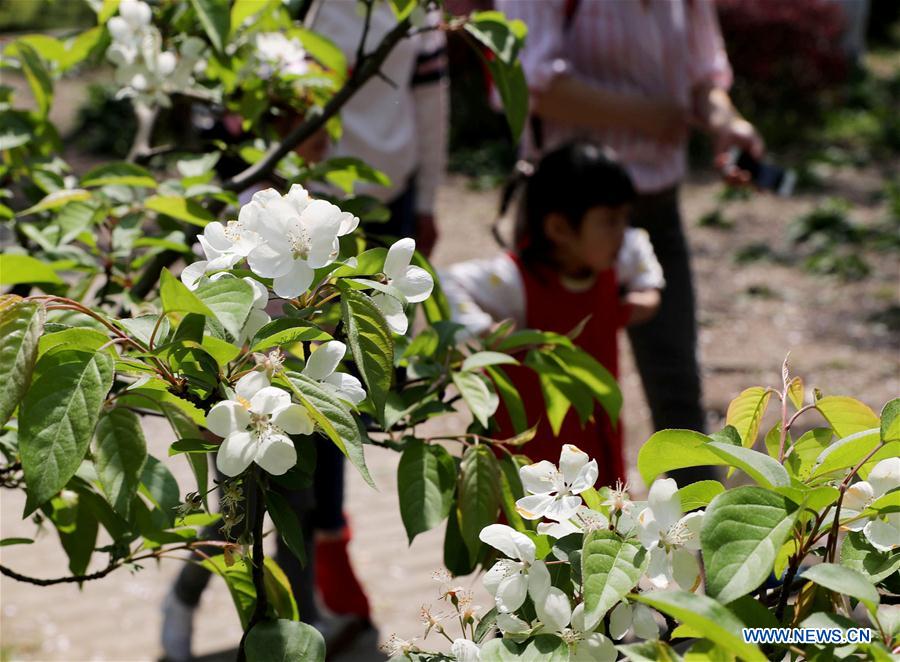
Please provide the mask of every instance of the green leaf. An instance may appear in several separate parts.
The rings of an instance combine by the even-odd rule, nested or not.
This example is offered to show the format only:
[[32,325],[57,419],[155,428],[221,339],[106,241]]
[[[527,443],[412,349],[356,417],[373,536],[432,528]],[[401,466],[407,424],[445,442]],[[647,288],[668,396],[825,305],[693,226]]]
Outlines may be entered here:
[[339,188],[347,195],[352,193],[356,182],[363,182],[389,188],[391,181],[387,175],[357,158],[351,157],[332,157],[314,167],[309,175],[314,179],[327,181]]
[[754,590],[769,577],[778,552],[790,534],[799,514],[798,506],[784,497],[762,488],[746,485],[718,495],[705,511],[700,536],[706,573],[706,593],[724,603],[729,603]]
[[761,485],[771,487],[790,486],[790,478],[787,472],[779,462],[765,454],[746,448],[720,442],[711,442],[707,445],[711,451],[723,459],[726,464],[741,469]]
[[829,445],[833,436],[831,428],[815,428],[806,432],[793,443],[786,458],[787,465],[796,477],[801,481],[805,481],[809,478],[816,460]]
[[462,536],[459,523],[459,506],[458,502],[451,507],[451,511],[447,519],[443,548],[443,562],[447,569],[455,576],[466,575],[472,572],[476,566],[477,558],[469,555],[468,548]]
[[518,61],[511,65],[507,65],[497,60],[486,62],[502,101],[506,118],[514,141],[518,141],[524,127],[528,114],[528,103],[529,95],[527,83],[522,66]]
[[513,357],[504,353],[489,351],[479,351],[468,356],[464,361],[461,368],[462,371],[473,371],[490,366],[508,364],[517,365],[520,363]]
[[0,427],[6,424],[30,386],[35,363],[38,355],[39,341],[43,330],[46,314],[43,306],[35,302],[18,301],[10,297],[0,299],[0,385]]
[[254,296],[254,289],[241,278],[230,278],[226,277],[204,282],[193,293],[214,315],[233,339],[238,339],[252,307]]
[[412,440],[406,447],[399,461],[397,479],[401,515],[410,545],[417,534],[431,530],[447,517],[452,506],[456,480],[456,468],[453,458],[441,445],[425,444],[418,440]]
[[528,660],[539,660],[542,662],[568,662],[569,658],[569,649],[567,644],[558,636],[551,634],[539,634],[528,641],[527,645],[522,653],[522,658]]
[[33,544],[34,540],[33,539],[17,537],[13,537],[11,538],[5,538],[0,541],[0,547],[28,544]]
[[680,662],[683,658],[667,644],[661,641],[648,641],[641,643],[615,646],[626,656],[626,659],[636,662]]
[[125,162],[117,162],[101,165],[91,170],[81,178],[81,186],[86,188],[110,185],[156,188],[157,182],[149,171],[140,166]]
[[182,503],[178,483],[168,468],[153,456],[148,455],[141,474],[141,492],[151,500],[170,526],[175,523],[175,509]]
[[312,662],[325,662],[325,642],[321,634],[312,626],[302,622],[280,619],[275,621],[265,621],[256,625],[250,630],[245,643],[245,649],[248,662],[288,662],[302,660]]
[[604,530],[597,530],[589,533],[584,539],[581,558],[586,624],[596,623],[601,619],[636,586],[649,562],[649,556],[641,544],[635,539],[623,539],[615,532]]
[[80,494],[74,508],[74,525],[63,527],[57,529],[61,544],[69,559],[68,568],[73,575],[84,574],[88,567],[97,541],[97,536],[99,527],[97,519],[93,515],[91,510],[83,503]]
[[488,641],[481,647],[481,651],[480,662],[520,662],[525,659],[534,659],[532,658],[524,658],[523,650],[525,646],[516,643],[509,639],[496,638]]
[[459,391],[473,415],[484,428],[489,428],[490,420],[499,405],[499,398],[488,385],[484,378],[477,374],[469,372],[453,372],[451,376],[454,384]]
[[900,398],[896,398],[887,403],[883,408],[881,414],[881,439],[886,442],[889,441],[900,440]]
[[725,491],[724,487],[720,482],[713,480],[702,480],[688,485],[678,490],[682,511],[686,513],[692,510],[705,507],[718,495]]
[[267,509],[280,536],[290,550],[304,567],[307,562],[306,550],[301,525],[295,510],[284,496],[277,492],[267,489],[265,499]]
[[11,54],[19,59],[24,74],[31,88],[32,93],[37,104],[40,115],[45,118],[48,114],[53,98],[53,82],[47,69],[35,50],[32,46],[20,40],[13,44]]
[[203,27],[216,51],[223,54],[230,30],[230,13],[228,0],[191,0],[192,5],[196,11]]
[[631,596],[635,600],[639,601],[675,618],[698,632],[702,632],[704,637],[730,651],[747,662],[766,662],[766,658],[758,647],[745,643],[740,632],[745,625],[722,605],[709,597],[678,590],[673,591],[645,593]]
[[316,423],[358,470],[366,482],[374,488],[375,486],[365,462],[362,438],[359,428],[350,410],[338,399],[325,390],[315,381],[299,373],[289,372],[286,374],[288,384],[297,399],[307,410]]
[[528,429],[528,423],[523,401],[512,381],[504,370],[496,366],[491,366],[486,368],[487,373],[493,381],[495,388],[503,402],[506,412],[509,416],[515,432],[521,433]]
[[52,268],[37,259],[26,255],[14,254],[0,254],[0,285],[14,285],[22,283],[39,283],[62,284],[63,282]]
[[157,195],[146,199],[144,203],[146,208],[155,212],[202,227],[214,220],[214,216],[200,204],[193,200],[188,200],[180,196],[161,196]]
[[465,452],[460,466],[458,514],[461,535],[471,558],[476,558],[481,544],[479,534],[483,528],[496,522],[497,516],[500,506],[499,467],[495,457],[489,448],[483,445],[476,445],[468,448]]
[[607,413],[612,424],[616,425],[622,405],[622,395],[618,384],[610,372],[588,353],[576,347],[557,346],[551,354],[565,369],[568,374],[579,383],[579,388],[586,388],[592,396],[603,408]]
[[73,202],[89,200],[93,194],[84,189],[76,188],[78,189],[61,189],[50,193],[33,206],[21,211],[16,214],[16,217],[22,217],[42,212],[56,209]]
[[147,457],[147,448],[139,418],[128,409],[117,407],[102,415],[97,423],[96,436],[95,464],[102,488],[114,510],[124,518],[128,520],[131,504],[140,483],[143,467]]
[[325,67],[331,70],[335,75],[338,83],[342,85],[347,75],[348,66],[345,54],[335,43],[319,32],[302,28],[291,29],[290,35],[298,38],[309,55]]
[[748,448],[754,445],[758,432],[760,423],[766,411],[772,392],[768,389],[761,387],[753,387],[745,390],[729,404],[726,416],[726,424],[734,426],[740,435],[743,446]]
[[687,430],[663,430],[653,434],[638,451],[638,469],[645,483],[649,486],[657,476],[674,469],[698,466],[727,464],[726,462],[709,447],[710,438],[698,432]]
[[880,424],[879,417],[865,404],[853,398],[842,396],[828,396],[818,400],[815,404],[817,409],[827,421],[839,438],[846,437],[859,432],[873,428],[878,428]]
[[[496,626],[497,608],[493,607],[480,618],[473,636],[473,641],[478,644],[482,643],[487,635],[494,630]],[[2,546],[2,541],[0,541],[0,546]]]
[[481,11],[472,13],[464,26],[465,30],[494,53],[499,61],[511,66],[515,61],[519,51],[523,44],[528,31],[525,23],[520,20],[508,20],[503,13],[496,11]]
[[193,292],[171,274],[168,270],[164,269],[161,275],[160,284],[160,294],[164,313],[194,313],[207,317],[216,318],[215,313]]
[[106,353],[93,353],[73,350],[54,353],[38,362],[36,369],[37,378],[22,401],[19,422],[19,447],[28,493],[27,515],[62,489],[74,474],[85,455],[100,413],[100,409],[112,385],[114,369],[113,359]]
[[815,479],[835,472],[853,467],[861,461],[881,443],[880,432],[877,426],[873,428],[857,432],[841,439],[826,447],[817,457],[811,470],[810,478]]
[[833,563],[822,563],[803,570],[802,577],[836,593],[852,597],[863,603],[870,612],[874,614],[880,601],[878,591],[865,575],[856,570]]
[[352,355],[380,420],[384,420],[384,407],[393,377],[394,346],[391,334],[383,315],[368,295],[352,290],[345,282],[340,282],[342,318],[347,331],[347,336]]
[[528,461],[524,456],[511,456],[504,454],[499,462],[500,476],[501,505],[505,516],[509,524],[518,531],[524,531],[530,528],[516,509],[516,501],[525,496],[518,470]]
[[797,410],[802,409],[804,401],[804,384],[802,378],[798,377],[793,377],[788,385],[787,392],[788,397],[794,405]]
[[290,318],[280,318],[272,321],[261,328],[254,337],[252,342],[251,351],[258,352],[273,347],[281,347],[303,341],[326,341],[331,340],[332,336],[307,322]]
[[98,12],[98,23],[102,25],[106,23],[117,11],[121,0],[103,0]]
[[260,12],[266,10],[279,0],[235,0],[232,6],[230,16],[230,25],[231,35],[233,36],[246,20]]
[[877,584],[900,570],[900,550],[889,552],[882,552],[874,548],[868,541],[862,532],[851,531],[847,535],[841,547],[840,560],[841,565],[853,569],[865,576],[873,583]]

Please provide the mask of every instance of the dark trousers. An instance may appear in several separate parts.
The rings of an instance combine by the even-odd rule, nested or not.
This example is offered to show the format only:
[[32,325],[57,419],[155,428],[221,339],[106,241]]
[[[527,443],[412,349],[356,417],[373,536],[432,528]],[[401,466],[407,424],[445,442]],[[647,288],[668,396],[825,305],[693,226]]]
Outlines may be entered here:
[[[666,283],[657,315],[646,323],[629,328],[630,341],[656,430],[675,428],[705,431],[705,417],[701,402],[701,382],[697,356],[697,339],[695,303],[689,252],[681,221],[677,186],[659,193],[640,195],[633,206],[631,225],[647,230],[657,257],[662,267]],[[669,475],[681,485],[696,481],[715,478],[716,472],[712,467],[697,467],[672,471]]]
[[[309,624],[320,619],[314,599],[314,570],[313,519],[314,491],[310,489],[296,491],[282,491],[300,520],[308,562],[304,567],[278,536],[276,544],[275,561],[284,572],[288,580],[295,598],[301,620]],[[197,606],[211,576],[210,572],[199,563],[203,558],[195,554],[178,575],[173,590],[177,598],[183,603],[193,607]],[[219,524],[204,529],[203,538],[213,540],[224,540]],[[204,551],[208,554],[213,555],[218,553],[218,548],[211,548]],[[236,527],[232,532],[233,537],[240,536],[240,530]],[[245,502],[245,513],[252,508],[252,504]],[[220,480],[224,477],[217,473]]]

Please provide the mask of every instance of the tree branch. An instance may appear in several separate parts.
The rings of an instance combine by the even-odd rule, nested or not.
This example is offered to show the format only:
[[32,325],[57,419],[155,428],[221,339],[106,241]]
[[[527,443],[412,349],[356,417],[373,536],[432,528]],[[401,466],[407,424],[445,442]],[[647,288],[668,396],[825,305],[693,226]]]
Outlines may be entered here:
[[94,573],[83,575],[75,575],[50,579],[44,579],[31,577],[20,574],[0,564],[0,573],[13,579],[23,582],[39,586],[48,586],[65,583],[79,583],[103,578],[122,565],[122,563],[112,563],[105,568]]
[[146,154],[151,151],[152,137],[153,132],[158,113],[158,107],[150,107],[137,102],[134,106],[134,112],[137,122],[137,129],[132,146],[127,157],[127,161],[133,163],[146,160]]
[[252,578],[256,594],[255,606],[239,644],[238,661],[243,662],[246,658],[245,645],[247,637],[255,625],[265,620],[268,609],[268,601],[265,586],[264,554],[263,543],[264,538],[263,529],[265,515],[264,486],[260,472],[254,466],[251,483],[253,492],[247,496],[252,500],[252,519],[247,523],[252,529],[253,542],[252,563]]

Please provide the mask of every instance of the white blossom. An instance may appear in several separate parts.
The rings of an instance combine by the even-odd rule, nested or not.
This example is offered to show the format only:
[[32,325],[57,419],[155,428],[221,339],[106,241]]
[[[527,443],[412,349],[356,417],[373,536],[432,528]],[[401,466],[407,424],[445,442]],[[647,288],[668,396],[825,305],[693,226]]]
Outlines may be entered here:
[[349,374],[335,371],[346,353],[346,345],[339,341],[328,341],[318,346],[310,355],[302,372],[306,376],[320,383],[333,392],[340,398],[356,405],[360,404],[366,397],[366,393],[359,379]]
[[562,523],[573,517],[583,503],[579,493],[593,486],[599,476],[596,460],[589,460],[588,455],[573,445],[565,444],[562,448],[559,468],[545,460],[521,468],[519,473],[525,490],[531,494],[516,501],[516,509],[524,518],[533,520],[545,517]]
[[647,573],[650,582],[657,588],[666,589],[674,579],[684,590],[691,590],[699,577],[699,564],[692,551],[700,548],[699,532],[704,511],[695,511],[683,516],[676,482],[672,479],[662,479],[654,482],[649,491],[648,505],[638,516],[637,529],[638,537],[650,555]]
[[653,610],[643,604],[637,603],[633,605],[626,600],[616,605],[610,614],[609,633],[610,637],[616,640],[622,640],[630,631],[638,638],[646,640],[656,640],[659,635],[659,627],[653,615]]
[[[387,277],[387,284],[395,288],[404,296],[407,302],[414,303],[425,301],[430,295],[434,284],[431,275],[424,269],[410,264],[415,251],[416,242],[408,237],[395,242],[389,249],[384,266],[384,272]],[[408,328],[408,321],[401,301],[388,294],[379,292],[373,295],[372,300],[384,315],[389,326],[394,333],[405,334]]]
[[288,75],[302,75],[308,72],[309,68],[305,50],[299,40],[290,38],[279,32],[257,33],[255,41],[256,50],[255,55],[259,62],[256,73],[260,78],[267,79],[273,76]]
[[841,526],[852,531],[862,531],[873,547],[883,552],[889,552],[900,546],[900,513],[889,513],[885,515],[868,518],[861,517],[862,513],[876,500],[891,490],[900,487],[900,456],[879,461],[870,472],[866,480],[855,483],[846,490],[842,504],[841,519],[854,519]]
[[458,638],[453,641],[451,648],[451,653],[455,658],[457,662],[479,662],[481,658],[480,650],[477,644],[470,640],[462,638]]
[[217,403],[207,414],[206,425],[210,431],[224,438],[216,457],[217,468],[224,474],[232,477],[238,475],[254,462],[271,474],[282,475],[296,464],[296,450],[288,434],[310,434],[314,428],[312,420],[302,406],[291,403],[290,395],[282,389],[271,386],[265,373],[253,371],[241,378],[235,385],[235,398]]

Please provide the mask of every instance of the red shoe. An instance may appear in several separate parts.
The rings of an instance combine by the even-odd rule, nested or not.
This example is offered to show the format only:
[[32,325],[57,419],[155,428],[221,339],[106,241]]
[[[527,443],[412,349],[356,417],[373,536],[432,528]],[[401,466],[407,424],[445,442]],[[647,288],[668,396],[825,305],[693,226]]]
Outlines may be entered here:
[[339,615],[352,614],[366,620],[370,619],[370,607],[366,596],[352,569],[348,553],[348,545],[351,538],[350,526],[345,526],[339,539],[327,540],[317,540],[315,544],[315,581],[325,606],[334,613]]

